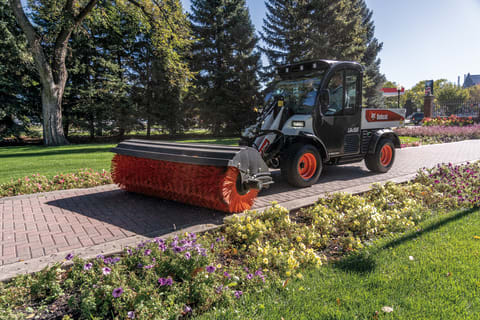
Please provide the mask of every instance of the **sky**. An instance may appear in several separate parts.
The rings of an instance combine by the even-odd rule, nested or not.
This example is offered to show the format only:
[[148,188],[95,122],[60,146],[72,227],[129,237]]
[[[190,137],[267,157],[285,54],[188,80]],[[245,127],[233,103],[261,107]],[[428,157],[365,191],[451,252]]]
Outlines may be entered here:
[[[457,77],[460,76],[460,84],[463,85],[464,73],[480,74],[480,0],[366,0],[368,6],[373,12],[373,19],[375,23],[375,35],[378,40],[383,43],[383,49],[379,55],[381,62],[381,72],[385,74],[388,81],[393,81],[408,89],[412,87],[421,80],[435,80],[444,78],[451,82],[457,83]],[[266,10],[263,0],[246,0],[249,8],[252,22],[257,30],[261,31]],[[181,0],[185,9],[190,10],[190,0]]]

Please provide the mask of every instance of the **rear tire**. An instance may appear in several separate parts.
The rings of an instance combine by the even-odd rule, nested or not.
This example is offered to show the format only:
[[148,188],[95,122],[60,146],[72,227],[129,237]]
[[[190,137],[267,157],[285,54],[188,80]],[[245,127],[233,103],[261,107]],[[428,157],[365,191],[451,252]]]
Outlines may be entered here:
[[375,172],[381,173],[385,173],[389,171],[393,164],[395,157],[395,148],[393,142],[389,139],[384,138],[380,140],[376,148],[376,152],[372,154],[368,154],[365,158],[365,163],[368,169]]
[[287,151],[287,155],[281,162],[281,171],[283,176],[292,186],[299,187],[309,187],[317,182],[323,169],[322,159],[317,148],[309,144],[306,145],[302,144],[293,144]]

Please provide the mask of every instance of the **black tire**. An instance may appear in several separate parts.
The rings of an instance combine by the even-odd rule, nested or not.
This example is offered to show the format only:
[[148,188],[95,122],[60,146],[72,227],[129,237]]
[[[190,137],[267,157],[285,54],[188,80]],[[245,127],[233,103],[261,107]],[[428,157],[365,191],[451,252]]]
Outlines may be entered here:
[[317,182],[321,174],[323,167],[322,159],[318,150],[315,146],[308,144],[294,144],[287,150],[286,157],[281,160],[281,171],[283,176],[292,186],[299,187],[309,187]]
[[[393,143],[390,139],[384,138],[379,141],[376,148],[375,153],[371,154],[367,154],[365,158],[365,163],[368,169],[374,172],[385,173],[389,171],[392,166],[394,162],[395,156],[395,148]],[[383,154],[381,153],[383,149]]]

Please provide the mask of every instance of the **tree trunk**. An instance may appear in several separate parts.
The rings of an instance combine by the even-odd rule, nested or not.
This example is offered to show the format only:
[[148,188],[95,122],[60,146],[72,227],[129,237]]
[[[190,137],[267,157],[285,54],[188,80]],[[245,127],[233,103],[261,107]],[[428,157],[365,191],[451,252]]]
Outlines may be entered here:
[[151,133],[151,122],[150,117],[147,117],[147,132],[146,130],[147,137],[150,137]]
[[95,127],[94,118],[93,114],[90,114],[89,117],[89,123],[90,139],[92,141],[94,141],[95,135]]
[[74,7],[75,4],[73,0],[66,1],[63,10],[63,14],[60,20],[65,20],[57,35],[54,43],[50,43],[53,49],[53,54],[50,58],[46,56],[42,43],[44,39],[35,29],[25,14],[21,0],[9,0],[12,10],[19,25],[25,34],[42,84],[42,103],[43,125],[43,136],[45,145],[61,145],[69,143],[65,137],[62,125],[62,99],[67,78],[67,72],[65,64],[68,42],[73,31],[94,8],[98,0],[90,0],[75,16]]
[[43,136],[44,144],[48,146],[55,146],[68,144],[64,134],[62,120],[62,110],[61,106],[63,93],[63,88],[59,88],[59,86],[51,85],[46,88],[43,85],[42,92],[42,103],[43,125]]

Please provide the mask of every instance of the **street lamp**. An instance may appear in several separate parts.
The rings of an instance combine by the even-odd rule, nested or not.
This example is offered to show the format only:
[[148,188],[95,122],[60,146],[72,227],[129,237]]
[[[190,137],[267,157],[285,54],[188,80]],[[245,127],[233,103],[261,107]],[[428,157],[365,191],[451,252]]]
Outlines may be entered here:
[[402,89],[403,88],[399,85],[397,86],[398,98],[398,108],[400,108],[400,93]]

